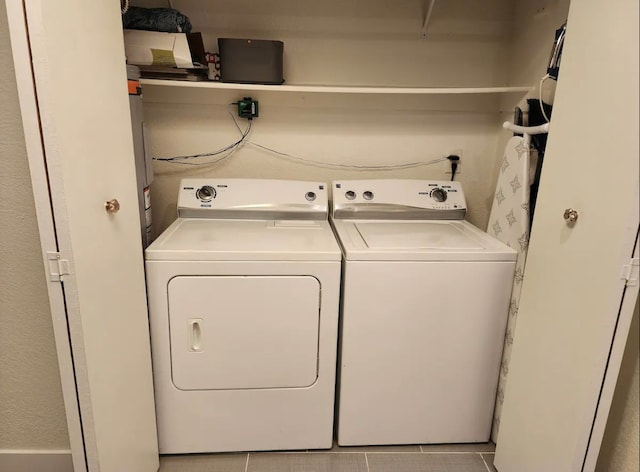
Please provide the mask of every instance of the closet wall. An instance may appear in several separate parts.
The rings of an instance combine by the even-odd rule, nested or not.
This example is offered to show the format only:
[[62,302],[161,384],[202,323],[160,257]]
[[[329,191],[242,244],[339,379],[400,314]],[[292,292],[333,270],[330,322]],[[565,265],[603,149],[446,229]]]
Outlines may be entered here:
[[69,450],[69,444],[63,400],[39,236],[15,79],[4,0],[0,0],[0,137],[0,157],[2,164],[0,183],[0,319],[0,470],[8,470],[12,452],[24,450]]
[[[335,166],[390,166],[419,161],[428,161],[454,153],[462,156],[459,176],[468,197],[470,221],[483,228],[486,224],[492,198],[498,150],[500,109],[511,109],[521,96],[432,96],[320,94],[268,92],[236,93],[207,90],[182,90],[145,86],[143,91],[150,149],[152,156],[167,157],[216,150],[236,141],[240,135],[229,114],[228,104],[246,95],[260,101],[260,117],[253,122],[251,141],[302,159],[311,159],[328,165],[312,165],[246,145],[230,157],[214,165],[197,167],[156,162],[152,197],[156,235],[174,220],[178,181],[184,177],[245,177],[324,180],[359,178],[397,178],[450,179],[448,162],[402,170],[374,171]],[[435,3],[427,39],[421,38],[422,2],[412,0],[389,2],[383,0],[307,2],[280,0],[263,4],[249,0],[233,1],[173,0],[173,6],[191,18],[194,31],[202,31],[206,50],[217,50],[217,37],[245,37],[283,40],[285,44],[285,78],[287,84],[370,85],[438,87],[482,87],[506,85],[508,78],[506,67],[513,17],[512,1],[496,0],[481,3],[459,0]],[[165,2],[137,1],[138,6],[165,6]]]

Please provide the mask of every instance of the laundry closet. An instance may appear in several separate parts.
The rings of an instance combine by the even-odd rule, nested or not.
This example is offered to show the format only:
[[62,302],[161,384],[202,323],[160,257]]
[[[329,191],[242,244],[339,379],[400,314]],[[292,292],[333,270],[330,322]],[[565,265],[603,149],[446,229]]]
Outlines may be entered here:
[[[539,81],[545,74],[556,31],[566,20],[569,1],[519,2],[495,0],[488,3],[466,2],[371,1],[302,3],[285,0],[257,5],[251,2],[210,2],[182,0],[171,5],[191,21],[191,31],[201,33],[205,51],[218,52],[218,38],[251,38],[255,40],[276,40],[284,42],[284,84],[275,86],[199,81],[140,79],[144,106],[147,159],[153,159],[154,178],[151,191],[154,237],[176,219],[177,195],[181,178],[258,178],[324,181],[355,178],[451,180],[452,167],[446,156],[460,156],[454,178],[462,183],[467,200],[467,219],[481,229],[486,229],[506,140],[511,134],[500,126],[505,119],[512,120],[516,105],[527,111],[526,98],[540,98]],[[237,116],[237,101],[249,96],[259,102],[259,116],[250,122]],[[499,420],[510,350],[508,345],[501,370],[497,414]],[[250,132],[242,146],[220,153],[215,152],[237,142],[251,125]],[[552,104],[555,81],[547,80],[544,99]],[[162,7],[164,2],[145,1],[131,2],[131,6]],[[516,316],[512,312],[507,337],[512,339]],[[499,422],[492,433],[495,441]]]
[[[556,30],[569,18],[565,53],[538,200],[516,340],[518,350],[511,366],[513,393],[505,402],[507,434],[498,437],[498,470],[536,470],[535,448],[551,448],[567,470],[593,470],[630,321],[628,280],[619,280],[620,265],[630,262],[637,233],[637,113],[624,104],[637,102],[637,5],[621,0],[615,5],[599,0],[571,6],[567,0],[413,1],[254,2],[173,0],[172,5],[190,18],[194,30],[202,33],[205,50],[215,52],[217,37],[234,37],[284,41],[284,85],[271,87],[142,79],[147,156],[162,158],[212,152],[236,142],[247,125],[229,104],[247,96],[260,103],[260,116],[252,120],[249,140],[232,154],[199,159],[196,166],[154,161],[151,191],[154,237],[175,220],[179,180],[186,177],[262,178],[325,181],[364,178],[452,179],[449,155],[461,156],[455,178],[466,189],[469,222],[486,230],[505,143],[512,134],[500,127],[527,98],[537,98]],[[139,221],[120,17],[113,1],[59,5],[37,0],[25,2],[28,30],[17,20],[10,27],[36,201],[51,200],[51,213],[38,214],[40,226],[50,225],[49,237],[43,237],[43,250],[62,278],[66,307],[52,309],[58,349],[75,465],[101,463],[105,470],[115,470],[122,445],[136,438],[141,446],[126,459],[137,470],[153,470],[154,422],[142,251],[139,245]],[[609,37],[593,26],[601,20],[611,24],[612,41],[629,48],[626,55],[599,45]],[[532,410],[540,420],[523,433],[516,418]],[[572,228],[562,219],[562,211],[574,205],[582,216]],[[627,173],[603,164],[613,151],[629,169]],[[576,300],[592,283],[603,290],[597,299]],[[620,119],[591,124],[594,108]],[[591,195],[602,190],[619,204],[613,209]],[[23,14],[17,2],[7,2],[11,23]],[[553,102],[555,81],[544,83],[544,101]],[[593,250],[611,240],[616,246],[609,254],[595,254]],[[118,199],[120,211],[106,214],[103,202]],[[570,442],[572,453],[562,454],[557,438]],[[127,424],[138,418],[125,435],[112,424]],[[612,222],[606,232],[596,221],[602,215]],[[150,7],[168,5],[141,0],[131,5]],[[608,138],[614,131],[623,137],[613,145]],[[607,77],[607,91],[593,87]],[[585,49],[605,64],[594,65]],[[51,187],[36,188],[47,176]]]
[[[469,201],[469,221],[484,229],[487,222],[503,147],[501,124],[526,95],[537,96],[537,83],[544,74],[556,30],[566,19],[569,1],[525,2],[434,2],[427,19],[428,2],[411,1],[295,2],[285,0],[256,5],[250,2],[176,2],[172,6],[190,18],[194,32],[201,32],[205,50],[215,52],[221,37],[281,40],[284,44],[284,85],[276,87],[246,86],[235,84],[142,80],[149,155],[160,158],[210,152],[233,143],[241,137],[228,112],[236,113],[231,103],[248,96],[259,101],[260,115],[253,123],[249,142],[265,146],[276,152],[249,144],[215,165],[222,155],[191,161],[199,166],[154,161],[155,178],[152,190],[155,235],[174,220],[179,178],[189,176],[256,177],[325,180],[340,178],[412,178],[450,180],[451,172],[449,161],[417,166],[452,154],[461,156],[456,178],[462,182]],[[132,2],[141,6],[165,6],[160,2]],[[546,90],[552,93],[553,85],[549,80]],[[247,120],[238,121],[243,130]]]

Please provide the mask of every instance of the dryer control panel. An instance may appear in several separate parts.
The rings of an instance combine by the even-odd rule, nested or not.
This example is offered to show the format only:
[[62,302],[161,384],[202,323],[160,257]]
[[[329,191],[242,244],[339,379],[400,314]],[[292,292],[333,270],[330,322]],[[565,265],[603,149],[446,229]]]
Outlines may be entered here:
[[183,179],[180,184],[178,195],[178,216],[185,218],[267,219],[300,219],[311,220],[326,219],[328,212],[328,193],[327,184],[320,182],[256,179]]
[[332,212],[333,218],[366,219],[465,219],[467,205],[460,182],[419,180],[396,180],[382,179],[380,180],[353,180],[333,182],[332,187],[333,197]]

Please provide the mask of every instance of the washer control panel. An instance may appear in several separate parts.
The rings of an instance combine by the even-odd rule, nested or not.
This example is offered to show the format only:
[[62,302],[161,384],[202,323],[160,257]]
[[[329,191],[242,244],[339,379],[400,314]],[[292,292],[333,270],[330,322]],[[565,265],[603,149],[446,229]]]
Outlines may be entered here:
[[414,219],[463,219],[467,208],[466,201],[460,182],[443,181],[380,179],[382,180],[353,180],[332,182],[332,212],[335,217],[348,217],[379,218],[383,219],[388,217]]
[[256,179],[182,179],[178,193],[178,213],[180,217],[270,219],[319,219],[326,218],[328,211],[328,189],[326,183],[319,182]]

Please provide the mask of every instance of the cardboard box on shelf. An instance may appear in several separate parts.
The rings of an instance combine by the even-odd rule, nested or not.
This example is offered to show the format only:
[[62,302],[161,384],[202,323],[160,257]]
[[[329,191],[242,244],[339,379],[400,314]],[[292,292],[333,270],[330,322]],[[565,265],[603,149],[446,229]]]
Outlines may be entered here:
[[[199,56],[205,54],[200,33],[193,33],[188,35],[184,33],[170,33],[125,29],[124,34],[125,51],[128,64],[145,65],[151,65],[182,68],[190,69],[195,67],[192,58],[192,51]],[[196,59],[206,66],[206,59],[198,57]]]

